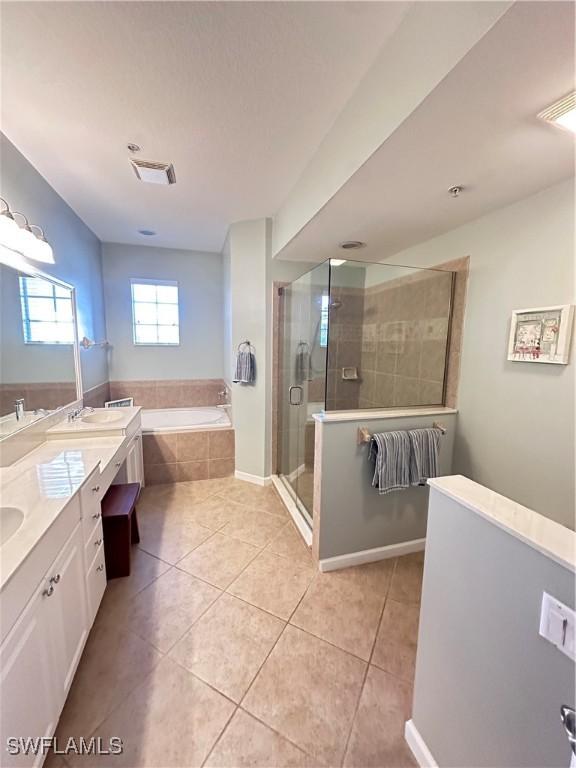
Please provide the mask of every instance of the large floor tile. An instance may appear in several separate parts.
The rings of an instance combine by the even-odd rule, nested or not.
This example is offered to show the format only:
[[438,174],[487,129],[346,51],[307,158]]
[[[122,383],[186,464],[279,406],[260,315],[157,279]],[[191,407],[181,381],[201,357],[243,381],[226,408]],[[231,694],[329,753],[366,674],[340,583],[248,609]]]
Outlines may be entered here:
[[290,559],[295,562],[299,562],[312,567],[313,561],[311,550],[306,544],[293,523],[288,522],[272,540],[267,544],[266,549],[273,553]]
[[367,661],[369,661],[385,598],[374,591],[359,588],[354,582],[346,582],[329,573],[317,575],[305,596],[291,619],[291,623]]
[[409,681],[414,679],[420,606],[418,603],[400,603],[389,598],[386,603],[371,662],[385,671]]
[[287,626],[243,701],[242,707],[326,765],[339,765],[343,756],[359,695],[366,666],[364,662],[292,626]]
[[395,559],[387,559],[376,562],[329,572],[330,578],[334,580],[339,581],[343,584],[354,586],[362,590],[373,592],[385,597],[388,593],[390,586],[395,564]]
[[194,625],[191,629],[172,649],[170,656],[199,677],[235,701],[240,701],[285,626],[283,621],[230,595],[223,594]]
[[227,589],[228,592],[287,621],[298,604],[312,580],[314,573],[312,568],[297,563],[293,563],[287,559],[264,551],[253,561]]
[[214,531],[218,531],[229,522],[242,515],[245,511],[245,507],[230,500],[223,494],[219,493],[210,497],[202,503],[193,506],[189,511],[190,518],[195,522]]
[[57,734],[62,741],[69,737],[89,736],[97,726],[144,678],[161,660],[161,654],[149,644],[132,633],[125,630],[104,628],[93,630],[89,637],[59,722]]
[[201,766],[233,713],[235,707],[232,703],[168,658],[165,658],[97,729],[95,735],[101,737],[105,742],[112,736],[120,737],[123,742],[123,754],[113,756],[94,756],[68,759],[71,765],[129,768],[177,768]]
[[164,521],[153,521],[145,520],[140,526],[140,542],[138,546],[146,552],[171,564],[175,564],[204,541],[212,535],[213,531],[190,520],[179,519],[170,522]]
[[416,765],[404,740],[404,724],[410,718],[411,706],[411,686],[404,682],[370,665],[355,719],[344,763],[345,768],[402,768]]
[[222,589],[226,588],[244,569],[260,551],[260,549],[244,542],[216,533],[177,563],[179,568]]
[[423,570],[424,552],[420,552],[398,558],[395,570],[391,582],[389,594],[391,598],[400,602],[419,602],[421,597]]
[[259,486],[255,484],[235,479],[230,479],[224,493],[230,500],[276,515],[285,519],[288,515],[287,511],[283,503],[273,487],[274,486]]
[[238,709],[205,764],[205,768],[312,768],[314,761],[298,748],[242,710]]
[[136,596],[131,603],[126,620],[128,628],[163,652],[167,652],[184,634],[221,593],[218,589],[178,569],[171,569]]
[[286,520],[277,516],[269,514],[261,510],[242,505],[237,505],[237,513],[219,530],[223,534],[235,538],[258,547],[264,547],[284,527]]

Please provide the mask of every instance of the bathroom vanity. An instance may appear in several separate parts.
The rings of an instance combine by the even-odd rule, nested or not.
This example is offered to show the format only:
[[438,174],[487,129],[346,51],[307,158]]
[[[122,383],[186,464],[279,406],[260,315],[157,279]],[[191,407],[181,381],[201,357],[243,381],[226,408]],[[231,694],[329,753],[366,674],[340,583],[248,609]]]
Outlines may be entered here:
[[[1,514],[0,571],[0,597],[1,741],[3,750],[9,737],[49,737],[53,735],[76,669],[106,587],[106,575],[101,517],[101,501],[111,484],[119,482],[143,482],[140,407],[116,409],[87,409],[71,422],[66,418],[46,431],[44,443],[10,466],[0,469]],[[41,765],[44,755],[9,757],[5,751],[1,765]]]

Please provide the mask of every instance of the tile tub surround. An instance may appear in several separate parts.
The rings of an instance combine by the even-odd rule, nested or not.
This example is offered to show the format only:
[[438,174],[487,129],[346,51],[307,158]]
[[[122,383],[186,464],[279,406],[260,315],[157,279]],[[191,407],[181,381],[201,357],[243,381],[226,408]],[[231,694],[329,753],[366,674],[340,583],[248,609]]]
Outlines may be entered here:
[[104,407],[105,402],[111,399],[110,394],[110,382],[105,382],[101,384],[84,391],[83,396],[83,404],[87,407],[100,408]]
[[225,383],[223,379],[199,379],[159,380],[110,381],[110,395],[112,399],[120,399],[126,397],[133,397],[135,404],[147,409],[204,406],[212,406],[224,403],[224,399],[217,394],[225,388]]
[[0,416],[14,412],[14,401],[19,398],[24,398],[26,410],[33,410],[42,408],[48,410],[53,410],[68,404],[76,400],[76,385],[74,381],[65,382],[8,383],[0,384]]
[[203,430],[190,432],[147,434],[143,434],[144,473],[146,485],[227,477],[234,474],[235,466],[235,434],[233,429],[225,430]]
[[[275,514],[278,524],[260,540],[247,536],[253,514],[269,515],[271,490],[230,479],[145,487],[139,507],[143,541],[134,549],[132,576],[110,582],[58,727],[58,738],[116,735],[123,739],[125,754],[114,758],[119,766],[205,766],[214,768],[347,766],[351,768],[415,766],[403,737],[404,721],[410,717],[422,554],[327,574],[316,573],[310,554],[289,519]],[[150,555],[146,550],[154,531],[174,540],[186,539],[191,526],[204,527],[206,539],[188,544],[173,564]],[[108,756],[83,757],[66,756],[65,768],[112,765]],[[361,655],[352,649],[356,635],[362,636]],[[273,569],[274,589],[269,586]]]

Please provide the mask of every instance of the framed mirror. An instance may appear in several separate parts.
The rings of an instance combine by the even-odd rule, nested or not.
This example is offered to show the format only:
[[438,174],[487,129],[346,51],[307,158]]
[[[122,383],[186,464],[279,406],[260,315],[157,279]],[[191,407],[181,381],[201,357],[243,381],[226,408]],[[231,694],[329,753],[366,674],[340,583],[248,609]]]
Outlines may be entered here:
[[82,390],[77,333],[75,292],[73,287],[31,267],[11,266],[0,263],[0,440],[82,398]]

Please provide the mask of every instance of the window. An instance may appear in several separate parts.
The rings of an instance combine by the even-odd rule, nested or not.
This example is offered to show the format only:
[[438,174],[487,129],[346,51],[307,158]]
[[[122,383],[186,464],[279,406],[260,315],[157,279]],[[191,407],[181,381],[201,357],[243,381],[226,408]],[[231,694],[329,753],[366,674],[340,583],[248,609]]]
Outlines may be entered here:
[[20,294],[24,336],[25,343],[64,344],[72,344],[74,340],[74,322],[72,304],[72,293],[70,289],[58,285],[39,277],[19,276]]
[[135,345],[179,345],[179,325],[178,286],[177,282],[166,282],[139,280],[131,280],[133,325],[133,340]]
[[323,295],[321,302],[320,329],[320,347],[326,347],[328,342],[329,311],[329,295]]

